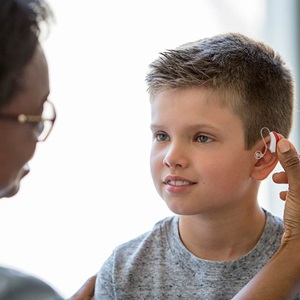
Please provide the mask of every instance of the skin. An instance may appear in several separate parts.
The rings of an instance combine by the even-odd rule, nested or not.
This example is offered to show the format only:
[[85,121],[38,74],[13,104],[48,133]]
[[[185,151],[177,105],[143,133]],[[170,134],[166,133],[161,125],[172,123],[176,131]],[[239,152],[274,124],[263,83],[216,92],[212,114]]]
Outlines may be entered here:
[[94,290],[96,278],[96,275],[95,275],[91,277],[90,277],[80,289],[70,298],[67,300],[94,300]]
[[[0,151],[0,163],[1,167],[0,174],[0,197],[10,197],[14,195],[18,192],[22,178],[27,175],[29,171],[28,162],[33,156],[36,148],[35,125],[27,123],[21,124],[15,121],[7,120],[1,120],[0,133],[1,138]],[[23,77],[20,90],[11,102],[0,110],[1,113],[17,115],[23,113],[37,115],[42,114],[43,104],[49,93],[49,79],[47,62],[42,48],[38,46],[33,57],[30,62],[25,68],[23,73]]]
[[245,150],[244,135],[241,119],[227,107],[220,105],[219,95],[205,88],[189,88],[185,89],[163,91],[156,95],[151,103],[151,112],[153,139],[151,154],[151,172],[155,187],[172,212],[179,214],[179,232],[184,245],[196,256],[207,260],[222,261],[235,259],[249,252],[257,242],[263,230],[265,222],[265,216],[257,202],[257,195],[259,187],[259,182],[267,177],[277,164],[277,159],[269,153],[262,159],[258,161],[254,155],[255,151],[263,149],[263,142],[259,141],[252,150]]

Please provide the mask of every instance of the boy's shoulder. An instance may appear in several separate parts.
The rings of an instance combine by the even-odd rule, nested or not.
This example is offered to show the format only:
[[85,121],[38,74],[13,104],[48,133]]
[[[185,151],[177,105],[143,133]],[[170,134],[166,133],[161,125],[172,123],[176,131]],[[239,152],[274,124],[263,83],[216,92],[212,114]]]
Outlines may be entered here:
[[275,232],[282,233],[283,235],[284,229],[284,224],[282,218],[264,209],[264,211],[266,215],[266,223],[265,230],[268,231],[270,230]]

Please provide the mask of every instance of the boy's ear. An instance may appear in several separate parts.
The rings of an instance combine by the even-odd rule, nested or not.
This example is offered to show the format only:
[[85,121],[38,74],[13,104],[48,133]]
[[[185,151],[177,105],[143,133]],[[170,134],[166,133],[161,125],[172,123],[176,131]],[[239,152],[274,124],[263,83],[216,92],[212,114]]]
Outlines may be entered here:
[[[267,149],[266,153],[265,154],[262,158],[258,159],[256,163],[253,168],[251,176],[254,180],[260,181],[266,179],[271,172],[273,171],[276,166],[278,162],[278,158]],[[264,152],[264,148],[262,152],[263,154]]]

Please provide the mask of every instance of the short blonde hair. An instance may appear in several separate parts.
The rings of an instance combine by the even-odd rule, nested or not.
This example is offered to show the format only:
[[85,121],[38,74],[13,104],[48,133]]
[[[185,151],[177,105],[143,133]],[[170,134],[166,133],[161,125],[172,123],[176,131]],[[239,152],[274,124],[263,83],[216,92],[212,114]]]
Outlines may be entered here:
[[179,89],[200,86],[213,90],[219,94],[224,104],[230,106],[243,122],[245,137],[245,149],[251,149],[260,138],[260,128],[266,127],[282,134],[286,137],[290,135],[293,119],[294,97],[294,82],[291,72],[279,54],[275,53],[273,49],[261,42],[252,39],[238,33],[227,33],[185,44],[173,50],[169,50],[160,54],[159,58],[150,64],[146,80],[151,100],[156,94],[168,89]]

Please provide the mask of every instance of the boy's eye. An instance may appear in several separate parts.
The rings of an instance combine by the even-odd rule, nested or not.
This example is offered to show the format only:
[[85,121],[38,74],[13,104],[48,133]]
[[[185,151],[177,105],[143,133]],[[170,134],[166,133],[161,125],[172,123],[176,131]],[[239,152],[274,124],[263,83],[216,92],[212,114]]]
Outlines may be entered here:
[[169,138],[167,134],[163,133],[158,133],[155,135],[155,139],[158,141],[167,141]]
[[199,141],[201,143],[208,143],[213,141],[213,139],[208,137],[204,135],[198,135],[197,137],[197,141]]

